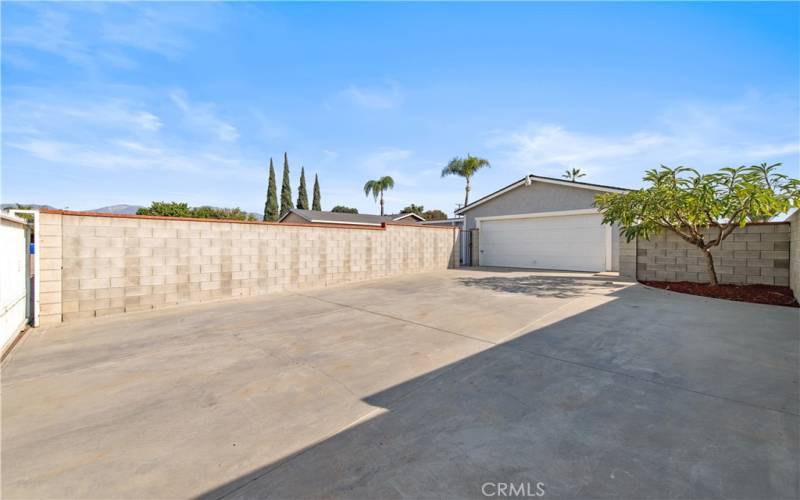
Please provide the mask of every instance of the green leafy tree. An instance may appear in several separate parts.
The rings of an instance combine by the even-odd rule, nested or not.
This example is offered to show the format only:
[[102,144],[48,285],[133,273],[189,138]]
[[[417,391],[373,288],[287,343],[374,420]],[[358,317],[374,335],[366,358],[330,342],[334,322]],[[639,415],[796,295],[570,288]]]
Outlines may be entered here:
[[137,210],[137,215],[165,216],[166,217],[192,217],[191,210],[187,203],[171,202],[159,202],[153,201],[150,207],[144,207]]
[[626,193],[604,193],[597,196],[595,203],[603,215],[604,224],[618,224],[628,241],[638,237],[647,238],[665,230],[672,231],[689,244],[696,246],[705,257],[710,284],[716,286],[718,282],[711,250],[722,243],[737,227],[742,227],[750,220],[774,217],[800,204],[800,181],[776,172],[778,165],[763,165],[734,168],[724,168],[714,174],[701,174],[693,169],[684,167],[670,168],[665,166],[647,171],[644,179],[651,186]]
[[320,211],[322,210],[321,205],[321,196],[319,183],[317,174],[315,174],[315,179],[313,189],[313,193],[312,210]]
[[277,196],[276,178],[272,158],[270,158],[267,196],[264,210],[263,219],[265,221],[276,221],[279,217],[279,212]]
[[455,157],[449,162],[447,166],[442,169],[441,176],[444,177],[450,175],[456,175],[465,178],[466,183],[465,192],[464,206],[468,205],[469,193],[471,189],[471,179],[474,174],[481,169],[490,167],[489,161],[485,159],[473,156],[468,154],[466,158]]
[[[21,204],[19,203],[15,203],[15,207],[11,208],[11,210],[31,210],[33,209],[32,205]],[[33,214],[25,213],[20,213],[15,215],[18,217],[24,219],[29,222],[34,222],[35,218]]]
[[191,217],[209,219],[221,219],[244,220],[255,220],[255,217],[252,216],[238,207],[232,208],[222,208],[207,206],[200,206],[191,209]]
[[346,213],[357,214],[359,213],[357,209],[356,208],[346,207],[348,206],[336,205],[338,206],[334,206],[331,212],[338,213]]
[[145,215],[171,217],[177,217],[215,219],[252,220],[257,218],[238,208],[222,208],[207,206],[193,207],[189,207],[187,203],[175,202],[152,202],[150,207],[140,208],[137,212],[138,215]]
[[288,158],[288,156],[285,152],[284,157],[284,162],[281,195],[280,216],[281,218],[293,208],[291,191]]
[[384,215],[384,191],[394,188],[394,180],[389,176],[385,176],[375,180],[367,181],[364,186],[364,191],[366,196],[372,195],[376,201],[380,198],[380,215]]
[[586,174],[582,172],[580,168],[573,168],[569,170],[566,170],[562,177],[574,183],[578,178],[584,177]]
[[412,203],[412,204],[404,208],[400,211],[401,214],[412,213],[422,216],[422,215],[424,211],[424,206],[420,205],[418,206]]
[[421,214],[425,220],[444,220],[448,218],[447,214],[443,211],[436,209],[428,210]]
[[304,170],[304,167],[301,166],[301,173],[298,191],[298,197],[296,205],[297,209],[308,209],[308,198],[306,186],[306,182]]

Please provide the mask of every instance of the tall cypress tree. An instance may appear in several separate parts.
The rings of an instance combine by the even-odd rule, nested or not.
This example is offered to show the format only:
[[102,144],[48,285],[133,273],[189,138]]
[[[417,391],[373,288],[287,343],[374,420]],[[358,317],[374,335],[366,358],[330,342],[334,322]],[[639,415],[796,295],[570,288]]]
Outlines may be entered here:
[[304,171],[304,167],[301,166],[301,173],[298,191],[298,197],[296,205],[297,209],[308,209],[308,198],[306,186],[306,181]]
[[321,205],[321,197],[319,183],[317,174],[315,174],[315,179],[313,189],[313,193],[312,210],[320,211],[322,210]]
[[282,217],[292,209],[293,209],[290,181],[288,159],[287,153],[284,153],[284,161],[283,176],[281,194],[280,216]]
[[263,218],[264,221],[274,221],[278,219],[279,213],[277,196],[276,179],[272,158],[270,158],[269,171],[268,189]]

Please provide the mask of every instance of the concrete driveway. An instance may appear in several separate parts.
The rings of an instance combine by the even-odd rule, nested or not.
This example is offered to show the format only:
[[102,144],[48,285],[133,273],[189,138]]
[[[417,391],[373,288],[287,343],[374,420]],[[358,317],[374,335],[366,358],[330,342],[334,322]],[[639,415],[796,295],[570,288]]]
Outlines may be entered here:
[[4,498],[164,498],[202,496],[209,498],[316,498],[477,497],[496,492],[499,483],[542,485],[547,497],[691,498],[796,498],[798,494],[798,344],[798,309],[699,298],[632,285],[589,274],[543,273],[482,269],[410,276],[300,293],[223,302],[101,319],[31,332],[2,367],[2,493]]

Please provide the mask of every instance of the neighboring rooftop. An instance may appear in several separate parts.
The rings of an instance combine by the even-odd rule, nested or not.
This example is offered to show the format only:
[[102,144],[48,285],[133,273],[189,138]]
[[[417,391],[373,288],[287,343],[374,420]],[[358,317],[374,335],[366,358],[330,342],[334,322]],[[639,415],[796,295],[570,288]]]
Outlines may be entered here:
[[377,225],[388,222],[393,222],[415,224],[420,221],[425,221],[419,215],[412,213],[384,215],[343,213],[339,212],[333,212],[297,209],[293,209],[278,220],[282,222],[287,219],[299,218],[309,223],[348,224]]
[[462,218],[447,218],[449,219],[427,220],[419,223],[425,225],[444,226],[459,226],[463,225],[464,219]]

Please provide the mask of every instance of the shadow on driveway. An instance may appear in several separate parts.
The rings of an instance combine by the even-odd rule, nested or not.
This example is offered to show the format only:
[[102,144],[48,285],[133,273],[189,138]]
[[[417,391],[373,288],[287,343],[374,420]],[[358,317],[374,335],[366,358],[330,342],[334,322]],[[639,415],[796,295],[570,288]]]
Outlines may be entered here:
[[[797,351],[796,317],[781,308],[698,299],[635,286],[612,293],[612,300],[363,399],[370,404],[387,410],[300,451],[208,492],[201,498],[481,498],[484,483],[545,484],[546,497],[569,498],[796,498],[798,494],[798,412],[796,387]],[[460,278],[463,285],[527,294],[548,293],[545,287],[556,287],[559,294],[578,293],[576,278],[526,277]],[[596,286],[614,286],[601,279],[582,278]]]
[[614,277],[585,275],[579,277],[573,276],[550,276],[539,274],[532,274],[524,276],[512,276],[464,277],[457,279],[463,286],[481,288],[497,292],[514,293],[542,297],[568,298],[581,296],[595,288],[602,288],[606,294],[609,290],[621,289],[628,285],[614,282]]

